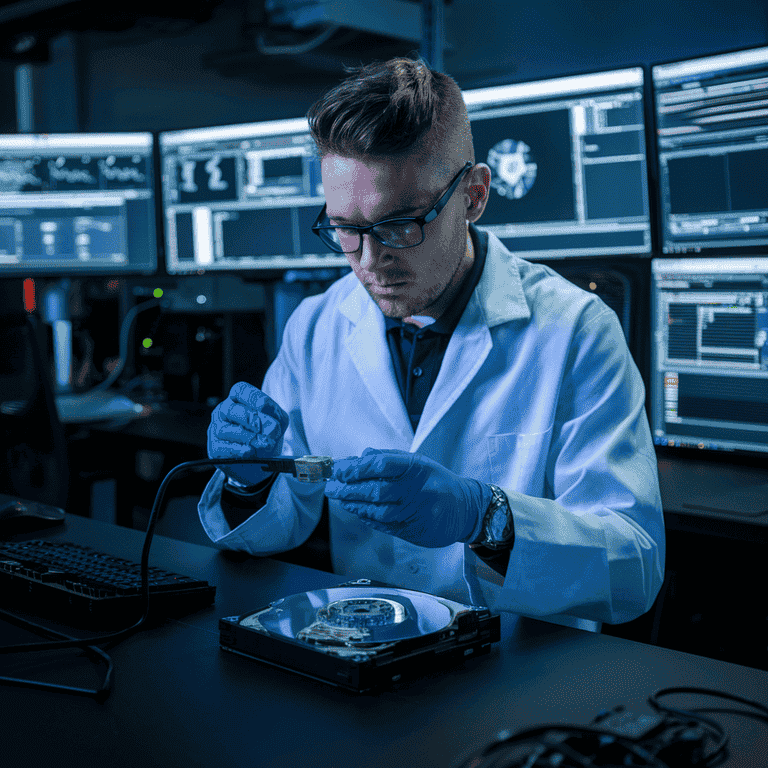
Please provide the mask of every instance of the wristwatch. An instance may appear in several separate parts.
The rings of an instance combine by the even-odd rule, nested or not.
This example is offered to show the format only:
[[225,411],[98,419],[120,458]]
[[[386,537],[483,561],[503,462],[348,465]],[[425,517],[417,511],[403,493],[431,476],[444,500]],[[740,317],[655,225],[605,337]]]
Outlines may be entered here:
[[257,494],[272,483],[278,473],[272,473],[257,484],[248,485],[228,475],[226,477],[225,486],[226,490],[239,496],[249,497]]
[[481,551],[485,549],[495,552],[511,549],[514,543],[515,534],[512,511],[505,493],[496,485],[490,484],[493,496],[484,517],[482,529],[479,539],[468,545],[471,549]]

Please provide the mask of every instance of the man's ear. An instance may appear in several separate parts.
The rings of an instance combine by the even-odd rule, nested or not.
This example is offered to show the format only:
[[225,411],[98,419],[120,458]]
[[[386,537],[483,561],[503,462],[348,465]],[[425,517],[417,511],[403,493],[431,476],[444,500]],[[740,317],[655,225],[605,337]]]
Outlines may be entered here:
[[478,163],[470,170],[465,194],[466,210],[466,220],[473,223],[480,219],[487,203],[490,191],[491,173],[489,166],[483,163]]

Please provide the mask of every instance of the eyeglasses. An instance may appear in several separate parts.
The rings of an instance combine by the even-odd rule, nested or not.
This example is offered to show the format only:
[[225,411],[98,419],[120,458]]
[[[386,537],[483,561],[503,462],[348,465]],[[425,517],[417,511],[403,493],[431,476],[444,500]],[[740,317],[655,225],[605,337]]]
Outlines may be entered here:
[[436,218],[447,203],[464,176],[473,166],[472,161],[468,161],[454,178],[445,192],[430,211],[420,217],[401,217],[383,220],[367,226],[336,226],[331,224],[326,212],[327,205],[324,205],[311,229],[332,250],[339,253],[354,253],[360,249],[362,242],[362,235],[369,233],[379,242],[385,246],[398,249],[413,247],[422,243],[424,239],[423,225]]

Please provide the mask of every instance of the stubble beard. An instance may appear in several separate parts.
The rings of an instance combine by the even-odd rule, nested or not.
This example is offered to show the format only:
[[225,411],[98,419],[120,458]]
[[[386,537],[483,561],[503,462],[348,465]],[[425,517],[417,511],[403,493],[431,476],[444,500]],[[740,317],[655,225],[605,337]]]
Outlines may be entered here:
[[[448,291],[455,290],[462,281],[457,279],[457,274],[465,263],[467,256],[474,256],[474,252],[469,235],[467,231],[465,248],[454,269],[445,285],[434,295],[426,297],[417,303],[412,299],[405,298],[393,300],[389,300],[385,297],[377,297],[369,290],[368,286],[363,286],[385,316],[394,319],[402,319],[416,315],[423,315],[443,298]],[[442,310],[441,314],[447,310],[447,304]]]

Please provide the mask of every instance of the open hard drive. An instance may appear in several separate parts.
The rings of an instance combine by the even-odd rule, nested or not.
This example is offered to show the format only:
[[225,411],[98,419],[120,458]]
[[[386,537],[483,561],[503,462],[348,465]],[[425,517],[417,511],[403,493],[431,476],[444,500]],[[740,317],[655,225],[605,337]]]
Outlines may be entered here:
[[279,599],[260,609],[240,616],[222,618],[219,622],[220,648],[356,692],[368,692],[448,667],[463,660],[488,653],[492,642],[500,640],[500,617],[490,613],[488,608],[464,604],[418,591],[394,588],[365,578],[330,588],[301,593]]

